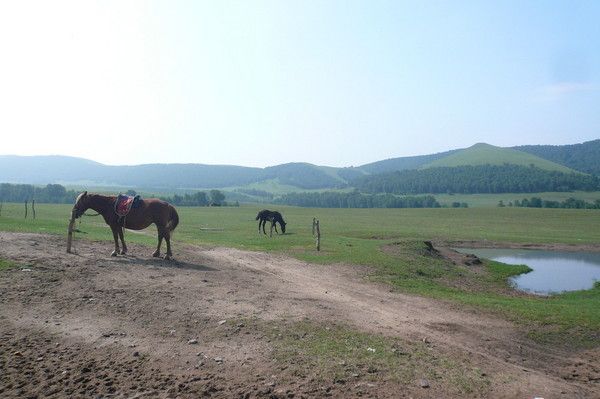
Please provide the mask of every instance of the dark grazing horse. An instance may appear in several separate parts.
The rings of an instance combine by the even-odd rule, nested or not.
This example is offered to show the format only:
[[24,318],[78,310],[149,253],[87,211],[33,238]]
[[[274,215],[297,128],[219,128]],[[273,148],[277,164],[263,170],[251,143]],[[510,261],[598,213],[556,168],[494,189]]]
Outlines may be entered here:
[[260,211],[257,215],[255,220],[259,220],[258,231],[260,234],[261,230],[261,223],[262,225],[262,231],[266,236],[265,225],[267,221],[271,222],[270,236],[272,236],[273,227],[278,234],[276,223],[279,223],[283,234],[285,233],[286,223],[283,219],[281,214],[277,211],[265,210],[267,209]]
[[[158,232],[158,245],[156,250],[152,255],[159,258],[162,241],[165,238],[167,251],[164,259],[170,259],[172,255],[170,244],[171,233],[177,226],[179,222],[179,218],[177,212],[174,207],[166,202],[156,198],[144,199],[137,208],[132,208],[126,216],[122,219],[115,211],[115,204],[117,197],[94,194],[88,194],[87,191],[78,196],[72,211],[72,220],[81,217],[87,209],[91,209],[103,216],[104,220],[111,228],[115,244],[115,249],[111,255],[124,254],[128,251],[124,239],[123,232],[123,228],[135,230],[141,230],[146,228],[153,223],[157,226]],[[118,240],[120,238],[122,244],[122,248],[120,251]]]

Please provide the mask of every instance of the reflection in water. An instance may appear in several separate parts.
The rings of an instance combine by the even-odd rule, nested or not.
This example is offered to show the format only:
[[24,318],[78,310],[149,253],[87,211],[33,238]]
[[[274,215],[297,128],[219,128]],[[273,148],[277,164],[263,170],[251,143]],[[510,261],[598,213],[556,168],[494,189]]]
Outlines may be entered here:
[[475,254],[476,256],[508,264],[524,264],[530,267],[534,271],[517,276],[511,279],[519,289],[538,294],[547,294],[593,288],[594,281],[600,280],[600,253],[582,252],[565,252],[534,250],[506,249],[478,249],[458,248],[458,252]]

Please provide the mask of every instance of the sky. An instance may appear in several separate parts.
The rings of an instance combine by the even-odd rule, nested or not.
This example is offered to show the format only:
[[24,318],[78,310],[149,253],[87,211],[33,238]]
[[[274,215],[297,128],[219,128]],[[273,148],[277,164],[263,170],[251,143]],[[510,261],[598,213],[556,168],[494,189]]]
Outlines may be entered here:
[[0,1],[0,155],[70,155],[113,165],[152,163],[186,163],[227,164],[262,167],[290,162],[305,162],[333,166],[354,166],[394,157],[430,154],[484,142],[499,146],[534,144],[574,144],[600,137],[600,1],[336,1],[77,1]]

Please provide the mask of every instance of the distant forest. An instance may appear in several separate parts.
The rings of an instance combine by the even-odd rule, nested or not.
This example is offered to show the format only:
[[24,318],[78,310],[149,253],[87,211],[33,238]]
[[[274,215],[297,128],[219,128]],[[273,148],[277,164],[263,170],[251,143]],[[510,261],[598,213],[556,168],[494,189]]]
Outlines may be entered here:
[[575,209],[600,209],[600,200],[597,200],[593,203],[587,202],[583,200],[574,198],[569,198],[563,201],[544,200],[538,197],[532,197],[529,199],[525,198],[521,200],[516,200],[513,202],[509,202],[507,206],[501,200],[498,205],[499,207],[510,206],[536,208],[552,208]]
[[274,201],[278,204],[306,207],[335,208],[437,208],[441,206],[433,196],[404,196],[400,197],[392,194],[363,194],[356,191],[350,193],[340,192],[326,192],[294,193],[286,194]]
[[178,195],[176,194],[172,197],[161,197],[161,199],[174,205],[179,206],[227,206],[228,204],[225,200],[225,194],[218,190],[211,190],[209,194],[205,192],[201,191],[190,194]]
[[576,173],[568,174],[555,171],[550,171],[531,166],[506,165],[487,165],[432,168],[420,170],[407,170],[389,173],[361,177],[353,180],[352,185],[363,192],[376,193],[410,194],[439,193],[462,193],[466,194],[485,193],[520,193],[550,191],[559,192],[578,190],[589,191],[597,190],[600,186],[598,177]]
[[514,147],[514,149],[520,150],[580,171],[600,176],[600,139],[580,144],[554,146],[550,145],[534,145]]
[[76,197],[79,193],[72,190],[67,191],[64,186],[57,184],[49,184],[44,187],[37,187],[32,185],[22,184],[18,184],[0,183],[0,201],[7,202],[21,202],[34,200],[40,203],[74,203]]
[[[39,187],[26,184],[18,184],[0,183],[0,201],[5,202],[21,202],[34,200],[38,203],[62,203],[73,204],[79,192],[72,190],[68,190],[63,186],[59,184],[49,184],[44,187]],[[172,197],[160,197],[164,200],[178,206],[224,206],[228,205],[225,199],[225,194],[218,190],[211,190],[208,194],[202,191],[191,194],[178,195],[176,194]],[[133,190],[130,190],[125,193],[132,196],[137,193]]]

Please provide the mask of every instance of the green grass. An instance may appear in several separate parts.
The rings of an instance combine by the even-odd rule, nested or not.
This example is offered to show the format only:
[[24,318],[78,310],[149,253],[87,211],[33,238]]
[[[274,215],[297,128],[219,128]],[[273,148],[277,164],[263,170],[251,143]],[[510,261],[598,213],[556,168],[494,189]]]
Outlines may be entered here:
[[[325,265],[340,262],[374,267],[373,278],[390,283],[402,291],[428,296],[495,312],[519,323],[536,339],[562,342],[568,333],[570,345],[583,346],[597,345],[600,328],[600,286],[590,290],[563,294],[547,298],[511,293],[506,282],[507,276],[524,271],[515,267],[488,262],[479,274],[468,268],[452,266],[445,260],[426,255],[422,240],[458,241],[470,240],[518,243],[544,243],[595,244],[600,242],[600,210],[588,210],[509,208],[427,209],[321,209],[278,206],[288,224],[288,234],[271,238],[257,233],[256,213],[264,206],[247,206],[236,208],[179,208],[180,224],[174,235],[174,253],[181,243],[227,246],[251,250],[281,252],[307,261]],[[38,220],[23,219],[23,204],[4,204],[0,221],[0,230],[66,234],[71,206],[41,204],[37,205]],[[111,240],[113,235],[100,217],[84,217],[81,224],[75,226],[84,232],[75,234],[75,248],[79,239]],[[311,231],[312,217],[320,218],[322,237],[322,251],[317,253]],[[126,240],[155,246],[155,231],[152,227],[147,235],[126,233]],[[383,251],[383,247],[393,247],[394,251]],[[113,249],[107,242],[107,253]]]
[[15,267],[17,266],[17,264],[11,261],[3,259],[0,258],[0,271]]
[[488,378],[481,371],[469,365],[466,359],[451,359],[432,350],[424,343],[359,332],[345,326],[333,324],[321,325],[305,321],[293,323],[267,323],[250,320],[243,323],[262,329],[274,347],[274,357],[280,364],[284,364],[289,368],[288,372],[296,377],[316,379],[323,383],[345,382],[360,379],[374,382],[383,381],[399,384],[415,386],[420,378],[426,378],[436,387],[444,386],[445,391],[455,394],[483,394],[487,392],[490,383]]
[[502,148],[483,143],[479,143],[460,151],[453,153],[446,157],[439,159],[420,167],[421,169],[435,167],[453,167],[467,165],[482,165],[486,164],[497,165],[502,165],[505,163],[526,166],[532,164],[541,169],[566,173],[581,173],[562,165],[544,159],[528,153],[508,148]]

